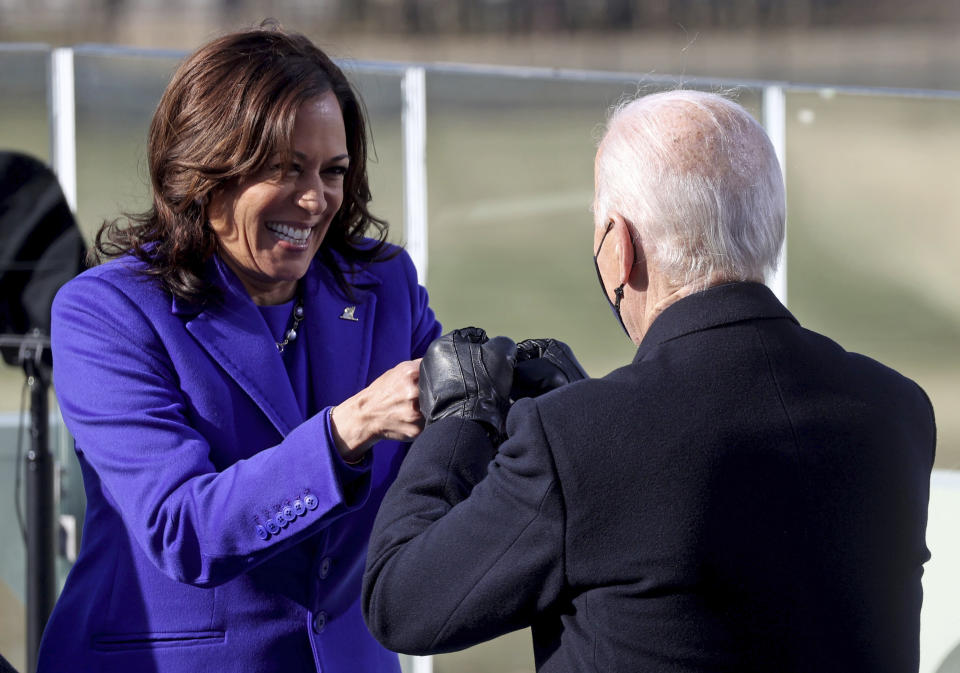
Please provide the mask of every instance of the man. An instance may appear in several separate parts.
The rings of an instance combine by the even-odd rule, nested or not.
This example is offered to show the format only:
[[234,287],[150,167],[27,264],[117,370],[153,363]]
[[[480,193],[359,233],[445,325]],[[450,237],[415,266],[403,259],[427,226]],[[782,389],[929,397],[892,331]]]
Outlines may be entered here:
[[[516,401],[506,420],[506,440],[496,449],[516,360],[531,356],[500,337],[488,341],[480,330],[460,330],[435,341],[421,365],[421,408],[428,421],[380,510],[369,546],[363,601],[368,626],[388,648],[414,653],[452,651],[530,624],[538,671],[916,672],[929,481],[935,446],[934,412],[922,389],[899,374],[802,327],[760,281],[775,265],[784,234],[785,191],[774,151],[762,128],[739,106],[713,94],[675,91],[640,98],[614,112],[597,154],[594,247],[599,280],[625,330],[639,347],[632,363],[601,379],[576,381],[535,398]],[[553,358],[559,378],[578,378],[570,366]]]

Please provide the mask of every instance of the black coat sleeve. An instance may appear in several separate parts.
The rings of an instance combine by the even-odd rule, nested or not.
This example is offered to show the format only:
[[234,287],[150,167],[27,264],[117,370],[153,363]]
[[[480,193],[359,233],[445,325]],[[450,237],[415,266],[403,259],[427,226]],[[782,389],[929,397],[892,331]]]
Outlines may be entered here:
[[564,583],[564,514],[562,497],[551,455],[533,400],[520,400],[507,418],[508,439],[495,451],[480,424],[451,417],[428,426],[412,446],[396,480],[383,501],[371,535],[362,595],[364,617],[373,635],[388,649],[416,655],[458,650],[529,625],[535,615],[549,608],[559,595]]

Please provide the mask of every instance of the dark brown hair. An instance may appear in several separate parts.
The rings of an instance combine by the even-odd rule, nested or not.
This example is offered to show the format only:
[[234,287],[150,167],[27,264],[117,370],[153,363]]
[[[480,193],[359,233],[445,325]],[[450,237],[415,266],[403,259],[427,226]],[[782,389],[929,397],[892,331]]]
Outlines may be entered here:
[[[260,170],[273,155],[291,156],[295,116],[301,104],[331,90],[337,97],[344,120],[350,163],[344,182],[343,201],[317,253],[335,276],[343,292],[351,296],[351,286],[332,253],[337,252],[353,267],[392,256],[386,243],[387,223],[368,212],[370,197],[366,168],[366,124],[362,103],[339,67],[305,36],[285,31],[272,23],[257,28],[226,35],[203,46],[181,64],[163,94],[149,129],[148,157],[154,204],[148,211],[105,223],[95,237],[95,261],[130,253],[147,263],[147,273],[158,277],[168,292],[192,301],[206,301],[214,291],[209,279],[204,277],[204,265],[217,249],[218,240],[207,222],[205,210],[212,190]],[[372,228],[375,244],[363,241]]]

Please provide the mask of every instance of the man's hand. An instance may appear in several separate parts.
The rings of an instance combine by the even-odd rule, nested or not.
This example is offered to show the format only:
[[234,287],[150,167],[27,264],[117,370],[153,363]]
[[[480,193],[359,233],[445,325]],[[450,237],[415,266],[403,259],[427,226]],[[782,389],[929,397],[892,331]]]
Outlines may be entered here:
[[489,339],[483,329],[468,327],[441,336],[430,345],[420,364],[419,395],[420,409],[428,425],[442,418],[454,416],[483,423],[493,439],[503,436],[506,415],[510,405],[510,394],[516,357],[516,344],[510,339],[502,336]]
[[515,400],[525,397],[535,397],[573,381],[589,377],[577,360],[569,347],[563,342],[552,339],[528,339],[517,345],[517,363],[515,367],[511,398]]

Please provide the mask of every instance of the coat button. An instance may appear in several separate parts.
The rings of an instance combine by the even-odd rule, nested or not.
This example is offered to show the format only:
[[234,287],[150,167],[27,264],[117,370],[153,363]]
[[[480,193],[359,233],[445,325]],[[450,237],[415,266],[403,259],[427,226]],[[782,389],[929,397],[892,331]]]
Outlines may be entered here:
[[321,562],[319,568],[318,574],[320,579],[326,579],[330,572],[332,564],[332,559],[329,557],[324,557]]
[[275,520],[271,518],[266,522],[265,526],[268,532],[275,535],[279,532],[280,528],[277,524]]
[[313,629],[317,634],[321,634],[324,630],[326,625],[327,619],[327,615],[324,611],[320,611],[314,616],[313,623]]
[[281,510],[283,518],[288,522],[292,522],[296,518],[297,514],[295,513],[294,508],[290,505],[286,505]]
[[308,509],[313,510],[317,508],[319,503],[317,497],[312,494],[308,494],[303,498],[304,504]]
[[306,511],[306,507],[301,499],[296,499],[293,504],[293,510],[297,516],[303,516]]
[[284,516],[282,511],[279,511],[275,514],[274,519],[278,526],[284,528],[288,526],[289,522]]
[[255,529],[257,534],[260,539],[264,540],[268,539],[270,534],[264,526],[258,524]]

